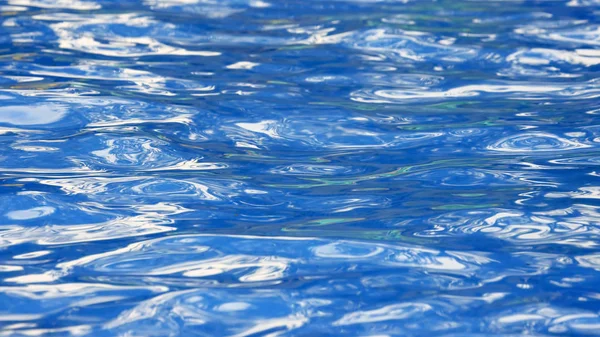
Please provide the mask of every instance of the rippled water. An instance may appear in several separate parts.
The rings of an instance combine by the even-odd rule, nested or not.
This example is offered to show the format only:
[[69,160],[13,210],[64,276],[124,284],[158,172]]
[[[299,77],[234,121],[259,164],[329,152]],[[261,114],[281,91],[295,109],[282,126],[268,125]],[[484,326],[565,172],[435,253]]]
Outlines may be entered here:
[[521,336],[584,336],[600,334],[600,0],[543,1],[209,0],[94,1],[90,0],[0,0],[0,336]]

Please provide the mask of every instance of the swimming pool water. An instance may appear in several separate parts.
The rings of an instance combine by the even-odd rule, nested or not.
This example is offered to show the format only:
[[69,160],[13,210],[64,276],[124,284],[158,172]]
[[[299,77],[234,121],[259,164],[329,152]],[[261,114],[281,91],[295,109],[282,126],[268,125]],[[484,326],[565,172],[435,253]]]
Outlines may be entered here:
[[600,336],[600,15],[600,0],[511,1],[257,0],[1,0],[0,5],[0,336],[491,336]]

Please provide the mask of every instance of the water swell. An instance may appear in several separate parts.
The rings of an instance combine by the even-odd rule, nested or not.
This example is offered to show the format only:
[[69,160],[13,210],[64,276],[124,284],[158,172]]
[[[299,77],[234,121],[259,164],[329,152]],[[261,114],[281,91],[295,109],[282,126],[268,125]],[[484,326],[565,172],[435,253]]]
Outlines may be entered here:
[[598,1],[360,1],[152,0],[127,2],[80,0],[8,0],[0,5],[0,316],[1,336],[190,336],[329,336],[487,336],[492,335],[583,336],[598,335],[599,223],[598,82],[600,23],[597,17]]

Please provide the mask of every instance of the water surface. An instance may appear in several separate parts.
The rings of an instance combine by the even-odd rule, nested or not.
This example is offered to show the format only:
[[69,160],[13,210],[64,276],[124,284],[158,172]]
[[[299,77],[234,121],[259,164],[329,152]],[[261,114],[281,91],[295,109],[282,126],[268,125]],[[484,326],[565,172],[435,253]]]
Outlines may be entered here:
[[523,336],[600,336],[600,0],[543,1],[205,0],[94,1],[90,0],[0,0],[0,336]]

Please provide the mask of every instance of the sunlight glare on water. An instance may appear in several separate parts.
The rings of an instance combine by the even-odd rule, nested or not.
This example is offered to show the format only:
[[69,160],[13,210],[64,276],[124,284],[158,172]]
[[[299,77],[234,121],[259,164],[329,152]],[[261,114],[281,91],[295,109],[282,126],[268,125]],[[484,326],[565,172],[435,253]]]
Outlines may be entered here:
[[0,336],[456,336],[600,336],[600,76],[600,0],[143,0],[0,0]]

